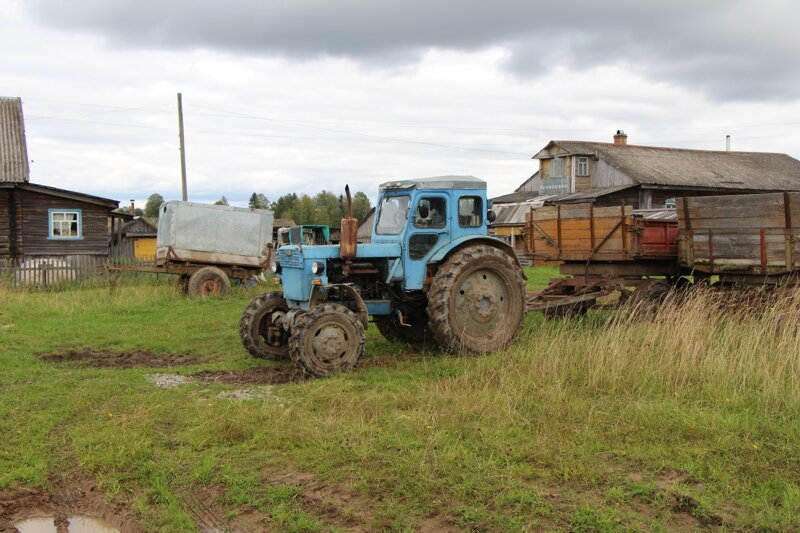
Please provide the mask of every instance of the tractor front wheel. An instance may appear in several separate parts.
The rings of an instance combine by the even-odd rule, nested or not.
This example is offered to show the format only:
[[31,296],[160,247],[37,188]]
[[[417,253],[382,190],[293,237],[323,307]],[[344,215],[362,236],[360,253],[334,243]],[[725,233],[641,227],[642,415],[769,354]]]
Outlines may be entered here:
[[525,310],[524,279],[520,268],[510,255],[496,248],[486,245],[478,245],[461,250],[452,255],[438,270],[432,281],[428,297],[428,311],[431,329],[437,342],[447,349],[459,354],[479,354],[499,350],[511,343],[520,329]]
[[240,320],[239,332],[244,347],[253,357],[276,360],[285,359],[289,354],[288,334],[279,323],[288,310],[288,306],[281,293],[275,292],[269,292],[261,296],[254,298],[245,309]]
[[327,303],[317,306],[298,317],[292,326],[292,334],[289,340],[289,350],[292,359],[301,366],[307,373],[316,377],[326,377],[335,373],[353,370],[364,352],[365,337],[364,328],[357,315],[343,305]]

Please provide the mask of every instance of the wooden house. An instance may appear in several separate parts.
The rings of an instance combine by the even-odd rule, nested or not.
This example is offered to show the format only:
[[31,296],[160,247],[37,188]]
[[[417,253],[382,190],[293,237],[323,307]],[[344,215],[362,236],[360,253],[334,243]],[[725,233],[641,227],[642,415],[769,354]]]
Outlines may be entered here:
[[539,196],[551,196],[547,204],[591,202],[599,206],[619,205],[623,202],[638,209],[660,208],[673,206],[677,197],[800,190],[800,161],[785,154],[756,152],[714,151],[628,145],[625,132],[617,131],[612,143],[577,141],[551,141],[532,158],[539,160]]
[[118,201],[78,192],[33,183],[29,182],[29,169],[21,102],[19,98],[0,98],[0,259],[19,261],[34,257],[91,255],[96,256],[107,256],[109,249],[109,230],[113,219],[120,216],[111,212],[119,206]]

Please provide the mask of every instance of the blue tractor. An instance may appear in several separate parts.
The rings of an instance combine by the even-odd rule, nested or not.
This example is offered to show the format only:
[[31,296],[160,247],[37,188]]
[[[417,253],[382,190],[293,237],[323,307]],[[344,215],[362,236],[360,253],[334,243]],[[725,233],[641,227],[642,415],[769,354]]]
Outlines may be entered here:
[[434,342],[456,354],[478,354],[499,350],[514,340],[525,312],[525,277],[515,252],[508,244],[488,235],[488,226],[495,216],[488,208],[485,182],[470,176],[449,176],[424,179],[397,181],[381,184],[371,243],[356,244],[357,223],[351,214],[343,220],[340,245],[314,245],[292,244],[279,247],[272,269],[283,287],[283,292],[270,292],[251,300],[240,321],[240,335],[247,351],[255,357],[274,359],[291,358],[311,375],[321,377],[354,368],[364,351],[365,333],[370,316],[382,335],[390,340],[412,344]]

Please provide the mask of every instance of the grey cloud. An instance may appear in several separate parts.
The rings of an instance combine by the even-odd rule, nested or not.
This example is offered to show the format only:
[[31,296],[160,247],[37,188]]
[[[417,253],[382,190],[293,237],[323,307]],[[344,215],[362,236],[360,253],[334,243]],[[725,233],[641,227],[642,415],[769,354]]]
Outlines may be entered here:
[[800,63],[793,58],[800,46],[796,11],[790,1],[770,0],[759,2],[715,0],[704,2],[682,0],[650,2],[580,0],[567,2],[431,0],[292,0],[286,1],[230,0],[224,3],[214,0],[84,0],[69,3],[56,0],[32,0],[27,4],[34,16],[52,26],[96,32],[118,46],[181,48],[198,47],[311,58],[324,55],[348,57],[373,65],[407,60],[432,47],[472,51],[500,44],[512,53],[506,67],[519,76],[535,77],[560,64],[578,70],[607,64],[626,64],[649,78],[697,89],[718,100],[796,99],[800,78]]

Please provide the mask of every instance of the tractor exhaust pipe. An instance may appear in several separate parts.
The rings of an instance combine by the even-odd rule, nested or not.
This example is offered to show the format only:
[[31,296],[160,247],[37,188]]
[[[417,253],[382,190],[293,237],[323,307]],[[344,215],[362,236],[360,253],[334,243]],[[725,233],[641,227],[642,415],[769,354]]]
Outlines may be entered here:
[[347,184],[345,189],[347,205],[347,216],[341,220],[340,255],[341,259],[350,262],[356,257],[357,247],[357,241],[358,221],[352,215],[352,201],[349,186]]

